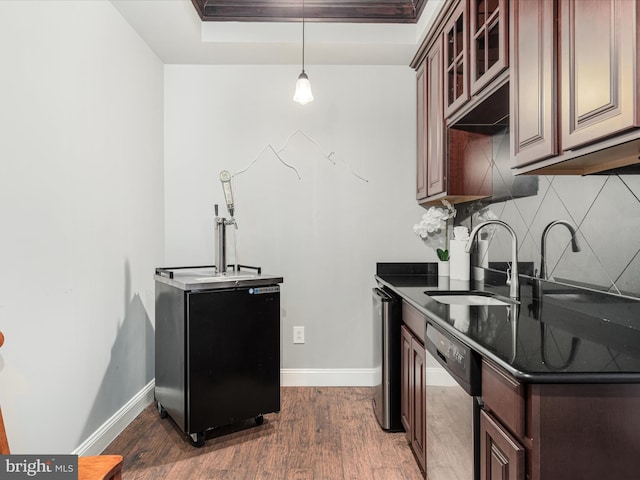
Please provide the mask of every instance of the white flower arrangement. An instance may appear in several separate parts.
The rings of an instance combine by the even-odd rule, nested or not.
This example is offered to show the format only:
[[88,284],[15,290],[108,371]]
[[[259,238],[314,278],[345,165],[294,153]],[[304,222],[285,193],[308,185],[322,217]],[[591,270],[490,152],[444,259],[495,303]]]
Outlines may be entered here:
[[449,261],[449,253],[448,249],[449,241],[448,228],[449,220],[454,218],[456,214],[455,208],[446,200],[441,200],[445,208],[431,206],[422,216],[420,222],[413,226],[414,231],[426,244],[436,248],[436,253],[440,261]]

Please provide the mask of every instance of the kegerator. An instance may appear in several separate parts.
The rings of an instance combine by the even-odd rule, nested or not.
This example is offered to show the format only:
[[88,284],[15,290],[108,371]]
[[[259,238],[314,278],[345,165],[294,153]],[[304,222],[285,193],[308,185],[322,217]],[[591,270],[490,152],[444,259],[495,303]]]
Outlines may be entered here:
[[156,292],[155,396],[161,417],[169,415],[189,438],[194,446],[203,446],[207,430],[249,419],[262,423],[264,414],[280,411],[280,284],[284,279],[279,276],[262,274],[260,270],[250,271],[234,268],[232,272],[221,274],[213,267],[156,268],[155,282]]

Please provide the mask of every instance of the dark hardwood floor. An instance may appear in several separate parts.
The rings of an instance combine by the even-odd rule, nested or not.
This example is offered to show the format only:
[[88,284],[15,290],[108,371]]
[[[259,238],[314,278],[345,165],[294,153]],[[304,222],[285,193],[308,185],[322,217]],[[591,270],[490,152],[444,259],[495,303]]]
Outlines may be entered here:
[[106,450],[105,454],[120,454],[124,456],[123,480],[198,480],[213,479],[236,480],[264,479],[327,480],[424,480],[403,433],[388,433],[381,430],[372,412],[370,387],[282,387],[281,413],[264,415],[264,424],[257,427],[252,419],[241,425],[208,431],[205,447],[195,448],[170,419],[161,419],[154,404],[145,409]]

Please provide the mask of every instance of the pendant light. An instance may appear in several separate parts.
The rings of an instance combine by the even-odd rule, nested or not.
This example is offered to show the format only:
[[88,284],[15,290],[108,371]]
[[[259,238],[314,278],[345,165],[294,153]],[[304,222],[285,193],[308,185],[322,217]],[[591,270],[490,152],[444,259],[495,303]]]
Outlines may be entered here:
[[294,101],[303,105],[313,101],[313,95],[312,95],[310,82],[304,68],[305,37],[305,25],[304,4],[304,0],[302,2],[302,71],[297,80],[295,93],[293,99]]

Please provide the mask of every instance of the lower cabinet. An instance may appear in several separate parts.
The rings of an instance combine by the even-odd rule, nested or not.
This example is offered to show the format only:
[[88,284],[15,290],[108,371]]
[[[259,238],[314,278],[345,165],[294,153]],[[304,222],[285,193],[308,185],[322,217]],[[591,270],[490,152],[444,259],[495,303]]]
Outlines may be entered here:
[[401,389],[401,420],[407,436],[410,440],[412,419],[410,403],[411,403],[412,377],[411,359],[412,357],[412,335],[404,325],[401,328]]
[[484,404],[480,422],[481,480],[600,480],[604,479],[633,480],[638,478],[640,434],[640,410],[637,405],[640,394],[640,384],[575,383],[571,384],[550,383],[546,384],[523,383],[489,361],[482,361],[482,397]]
[[426,464],[426,401],[425,348],[419,340],[404,324],[401,328],[402,355],[401,368],[402,381],[401,392],[401,419],[411,446],[421,468],[425,472]]
[[413,416],[411,442],[412,448],[424,471],[426,468],[426,394],[425,353],[425,348],[414,338],[412,344],[411,356],[412,362],[411,366],[412,370],[413,388],[411,392],[411,412]]
[[525,450],[504,428],[501,424],[490,415],[482,410],[480,421],[480,480],[524,480],[524,472]]

